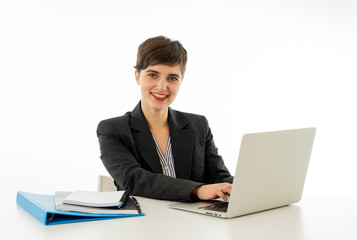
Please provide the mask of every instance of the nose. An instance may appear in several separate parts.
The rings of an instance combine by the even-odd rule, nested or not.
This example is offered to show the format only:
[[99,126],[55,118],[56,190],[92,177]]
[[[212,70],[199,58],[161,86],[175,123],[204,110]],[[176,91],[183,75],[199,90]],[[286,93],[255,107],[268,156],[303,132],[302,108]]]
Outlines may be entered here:
[[159,91],[163,91],[166,90],[167,86],[167,83],[165,79],[164,78],[160,78],[157,83],[157,88]]

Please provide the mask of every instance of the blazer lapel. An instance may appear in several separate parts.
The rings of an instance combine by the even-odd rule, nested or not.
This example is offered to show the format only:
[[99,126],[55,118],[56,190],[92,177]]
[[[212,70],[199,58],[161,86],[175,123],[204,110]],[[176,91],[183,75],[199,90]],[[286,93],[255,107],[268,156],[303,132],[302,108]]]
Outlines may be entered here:
[[131,113],[130,128],[135,131],[132,132],[135,144],[138,152],[141,157],[152,170],[155,173],[163,173],[162,168],[158,154],[156,150],[156,146],[154,141],[150,130],[146,120],[142,112],[141,107],[141,103],[139,103]]
[[[191,130],[187,130],[186,127],[189,123],[184,119],[178,115],[169,107],[169,123],[171,144],[174,158],[175,169],[176,177],[182,179],[189,179],[191,174],[192,160],[194,148],[194,132]],[[156,173],[163,173],[161,164],[151,132],[141,109],[141,103],[139,103],[131,113],[130,127],[133,131],[133,136],[138,152],[155,174]]]
[[171,143],[174,158],[175,170],[177,178],[185,179],[189,179],[191,173],[192,159],[194,143],[194,132],[190,130],[184,129],[189,123],[178,115],[169,107],[169,123]]

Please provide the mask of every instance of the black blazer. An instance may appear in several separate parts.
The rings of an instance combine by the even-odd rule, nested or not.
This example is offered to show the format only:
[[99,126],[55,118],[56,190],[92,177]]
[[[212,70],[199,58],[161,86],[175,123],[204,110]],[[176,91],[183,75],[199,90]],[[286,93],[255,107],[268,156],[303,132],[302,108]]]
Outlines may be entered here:
[[101,121],[98,126],[97,131],[103,164],[115,181],[118,190],[129,189],[133,195],[159,199],[182,201],[189,201],[193,200],[189,194],[197,187],[206,183],[232,182],[233,178],[224,164],[222,157],[218,155],[208,123],[205,117],[197,115],[185,113],[169,109],[168,121],[176,175],[177,179],[163,175],[162,168],[152,135],[147,122],[142,112],[140,101],[133,111],[129,112],[122,116]]

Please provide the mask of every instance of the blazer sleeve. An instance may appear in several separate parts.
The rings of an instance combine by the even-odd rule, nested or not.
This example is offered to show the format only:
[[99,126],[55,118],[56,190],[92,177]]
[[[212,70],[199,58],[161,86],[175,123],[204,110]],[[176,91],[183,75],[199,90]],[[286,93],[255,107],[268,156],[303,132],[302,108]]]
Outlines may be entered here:
[[153,173],[143,168],[140,163],[136,152],[135,147],[128,124],[120,124],[125,127],[126,125],[127,129],[121,129],[120,134],[111,121],[105,120],[100,122],[97,129],[97,134],[100,146],[101,158],[104,165],[117,184],[122,188],[130,190],[131,194],[150,198],[180,201],[191,201],[196,199],[191,198],[191,192],[196,188],[203,184],[194,181],[169,177],[159,173]]
[[218,153],[218,150],[214,142],[212,133],[207,120],[204,116],[203,118],[204,119],[205,133],[205,182],[208,183],[218,183],[227,182],[232,183],[233,181],[233,177],[230,173],[228,169],[226,167],[222,158]]

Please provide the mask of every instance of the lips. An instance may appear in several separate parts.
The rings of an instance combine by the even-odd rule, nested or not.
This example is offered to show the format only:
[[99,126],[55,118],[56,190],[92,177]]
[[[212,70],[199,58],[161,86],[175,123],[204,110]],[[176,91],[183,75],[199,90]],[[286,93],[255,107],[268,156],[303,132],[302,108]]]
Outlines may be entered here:
[[151,93],[151,95],[152,95],[154,99],[161,101],[163,101],[168,98],[169,95],[162,94],[156,93]]

